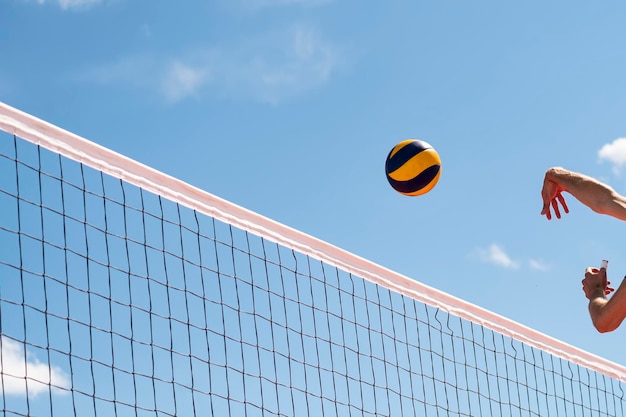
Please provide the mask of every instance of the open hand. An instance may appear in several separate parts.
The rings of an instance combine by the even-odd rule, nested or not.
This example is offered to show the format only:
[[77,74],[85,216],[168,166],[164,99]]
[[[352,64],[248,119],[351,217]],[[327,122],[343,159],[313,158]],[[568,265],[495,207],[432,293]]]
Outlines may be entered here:
[[543,187],[541,192],[543,203],[541,214],[546,216],[549,221],[552,217],[551,208],[553,209],[556,216],[559,220],[561,217],[561,213],[559,207],[559,202],[565,213],[570,213],[565,200],[562,194],[563,188],[556,183],[544,177]]

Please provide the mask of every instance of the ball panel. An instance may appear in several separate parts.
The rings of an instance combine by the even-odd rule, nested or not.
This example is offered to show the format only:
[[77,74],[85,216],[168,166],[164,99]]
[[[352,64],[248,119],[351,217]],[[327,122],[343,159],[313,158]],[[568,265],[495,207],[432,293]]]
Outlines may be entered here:
[[413,196],[424,194],[432,189],[436,184],[440,175],[440,165],[434,165],[427,168],[413,178],[403,181],[395,180],[389,176],[387,177],[390,184],[395,190],[403,194]]
[[387,158],[386,167],[386,172],[390,173],[396,170],[403,165],[403,164],[414,156],[425,150],[433,148],[427,143],[422,141],[410,139],[401,142],[392,149]]
[[432,149],[426,149],[413,156],[392,172],[388,172],[388,174],[392,179],[400,181],[407,181],[413,178],[420,173],[433,166],[440,166],[440,161],[439,156],[435,150],[431,148]]
[[425,194],[432,190],[434,188],[438,181],[440,176],[441,171],[440,168],[435,177],[428,185],[417,191],[412,193],[407,193],[404,195],[411,196],[417,196]]

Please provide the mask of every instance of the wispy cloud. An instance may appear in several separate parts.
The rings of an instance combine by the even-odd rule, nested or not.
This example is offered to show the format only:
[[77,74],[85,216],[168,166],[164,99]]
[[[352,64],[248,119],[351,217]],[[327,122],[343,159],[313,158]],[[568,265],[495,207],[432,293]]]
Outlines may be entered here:
[[169,102],[177,102],[187,98],[211,96],[233,99],[255,100],[270,103],[278,103],[302,94],[326,83],[341,64],[342,55],[338,47],[326,40],[314,29],[305,25],[297,25],[289,29],[254,38],[238,44],[190,51],[175,57],[143,56],[127,57],[118,61],[85,70],[78,76],[80,80],[109,85],[129,86],[155,92]]
[[247,91],[254,95],[257,99],[267,102],[276,103],[308,91],[325,83],[341,63],[341,55],[338,48],[321,37],[319,33],[310,27],[297,26],[284,33],[275,33],[246,45],[242,45],[237,51],[216,64],[221,81],[226,81],[227,92],[232,95],[239,95]]
[[473,251],[472,256],[483,262],[492,264],[506,268],[513,269],[519,268],[519,263],[515,261],[506,253],[502,247],[496,244],[492,244],[485,248],[478,248]]
[[611,163],[615,174],[619,174],[624,164],[626,164],[626,138],[616,138],[613,142],[603,145],[598,152],[598,156],[601,160],[605,160]]
[[195,95],[200,88],[206,83],[209,77],[209,69],[201,67],[196,68],[179,61],[174,61],[170,63],[169,67],[164,74],[160,83],[162,92],[168,101],[172,102],[176,102],[187,97]]
[[[43,392],[47,392],[51,386],[55,388],[70,388],[70,381],[68,375],[60,368],[43,363],[33,356],[24,351],[22,345],[6,337],[1,337],[0,342],[0,354],[2,360],[0,370],[0,376],[4,393],[8,395],[26,395],[27,389],[29,395],[37,395]],[[62,393],[66,391],[58,390]]]
[[94,83],[109,86],[119,86],[123,88],[129,88],[152,92],[159,95],[169,103],[174,103],[189,97],[195,96],[207,81],[210,73],[210,66],[205,63],[192,63],[191,60],[159,58],[151,55],[137,55],[132,57],[128,57],[106,64],[95,67],[87,68],[78,74],[74,75],[74,79],[80,82]]
[[134,87],[147,87],[154,82],[149,81],[154,78],[154,70],[159,67],[159,63],[153,57],[145,55],[141,56],[138,55],[130,58],[126,58],[105,64],[88,68],[74,75],[76,80],[83,82],[91,82],[104,85],[122,84]]
[[535,270],[542,271],[548,271],[550,268],[550,266],[544,262],[540,260],[535,259],[531,259],[530,258],[529,263],[530,268]]
[[98,4],[102,2],[102,0],[36,0],[37,4],[42,4],[51,3],[56,4],[64,10],[73,10],[84,9]]
[[533,270],[544,272],[550,270],[550,265],[542,260],[536,259],[530,259],[527,261],[523,261],[516,260],[507,253],[501,245],[500,245],[494,243],[486,247],[476,248],[469,253],[469,258],[482,262],[509,269],[519,269],[522,265],[522,264]]
[[296,5],[308,7],[318,6],[332,2],[334,0],[238,0],[241,6],[247,9],[259,9],[273,7],[289,6]]
[[83,8],[95,5],[101,2],[101,0],[58,0],[59,5],[63,9],[76,9]]

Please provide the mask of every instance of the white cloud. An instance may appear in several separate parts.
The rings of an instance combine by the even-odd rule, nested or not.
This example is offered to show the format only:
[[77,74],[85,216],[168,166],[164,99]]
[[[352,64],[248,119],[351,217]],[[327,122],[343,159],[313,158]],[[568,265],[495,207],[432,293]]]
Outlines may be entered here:
[[143,56],[127,57],[118,61],[85,70],[76,77],[80,80],[108,85],[129,86],[158,93],[168,102],[176,102],[190,97],[201,98],[207,95],[223,98],[261,101],[274,104],[295,97],[326,83],[341,64],[341,55],[338,48],[321,37],[318,32],[308,26],[298,25],[290,29],[252,38],[234,45],[223,45],[209,49],[196,49],[173,57]]
[[530,268],[535,270],[542,271],[546,271],[550,269],[549,265],[545,263],[542,261],[534,259],[530,259],[532,260],[529,260],[529,264]]
[[613,166],[613,171],[617,174],[619,173],[623,165],[626,164],[626,138],[616,138],[612,143],[604,144],[598,152],[598,156],[601,160],[605,160],[610,162]]
[[330,2],[334,0],[240,0],[240,4],[245,8],[250,9],[258,9],[272,7],[276,7],[296,5],[309,7],[322,5]]
[[169,101],[176,102],[182,99],[196,94],[199,89],[205,83],[208,78],[209,72],[208,68],[195,68],[179,61],[175,61],[171,63],[162,80],[161,85],[162,92]]
[[[35,396],[43,392],[47,392],[51,385],[55,388],[63,388],[68,389],[70,386],[70,380],[68,376],[62,369],[54,366],[50,367],[35,357],[27,353],[26,356],[22,345],[6,337],[1,337],[0,342],[0,351],[1,359],[0,376],[5,395],[26,395],[27,387],[29,395]],[[58,391],[64,393],[63,389]]]
[[210,67],[205,63],[190,63],[190,60],[158,58],[153,56],[144,55],[124,58],[111,63],[87,69],[76,75],[75,79],[81,82],[88,82],[111,86],[117,85],[155,92],[169,103],[176,102],[189,97],[196,96],[209,79]]
[[70,9],[74,9],[83,8],[95,5],[101,2],[99,0],[58,0],[60,7],[65,10]]
[[[153,89],[158,88],[159,71],[162,71],[162,65],[153,57],[147,55],[143,56],[138,55],[130,58],[125,58],[95,67],[85,69],[74,75],[74,79],[79,82],[94,83],[104,85],[108,87],[118,85],[134,88],[143,89]],[[165,78],[165,73],[160,76]]]
[[495,244],[491,244],[488,248],[479,248],[474,252],[480,261],[484,262],[489,263],[507,268],[514,269],[519,268],[519,263],[511,259],[506,253],[499,245]]
[[38,4],[45,4],[46,2],[50,2],[58,4],[63,10],[67,10],[74,9],[72,10],[82,9],[99,4],[103,0],[36,0]]
[[[230,62],[220,62],[221,69],[225,76],[231,69],[239,67],[239,71],[235,72],[236,76],[229,80],[229,94],[238,95],[247,90],[252,92],[259,99],[266,102],[276,103],[317,87],[327,82],[331,74],[338,68],[340,61],[340,55],[337,48],[323,39],[315,30],[304,26],[294,27],[290,32],[263,39],[250,51],[244,50]],[[246,90],[241,89],[240,85],[248,85]],[[253,65],[246,65],[247,60]]]

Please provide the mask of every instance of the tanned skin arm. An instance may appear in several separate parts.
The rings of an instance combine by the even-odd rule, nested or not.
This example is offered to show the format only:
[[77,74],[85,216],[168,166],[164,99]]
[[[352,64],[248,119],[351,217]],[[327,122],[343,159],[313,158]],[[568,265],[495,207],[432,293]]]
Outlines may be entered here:
[[[591,177],[558,167],[554,167],[546,170],[541,196],[542,194],[543,205],[541,213],[551,220],[553,211],[557,218],[561,218],[560,205],[566,213],[570,213],[562,192],[568,192],[575,198],[595,212],[626,221],[626,198],[617,193],[609,186]],[[586,269],[584,278],[582,282],[584,292],[589,301],[588,308],[593,324],[598,331],[603,333],[612,331],[619,327],[626,317],[626,279],[622,281],[619,287],[611,297],[607,298],[614,290],[608,281],[605,268],[600,269],[591,267]]]
[[546,170],[542,191],[543,206],[541,214],[546,216],[549,221],[552,217],[551,209],[553,210],[557,218],[561,218],[559,203],[566,213],[570,213],[562,193],[567,192],[595,212],[608,215],[626,221],[626,198],[617,193],[609,186],[589,176],[557,167]]
[[591,267],[586,269],[585,273],[585,277],[582,282],[584,291],[586,296],[589,300],[589,311],[593,324],[598,331],[602,333],[609,332],[617,329],[626,317],[626,280],[623,280],[620,286],[610,298],[605,297],[614,289],[608,286],[611,283],[607,281],[606,268],[599,269]]

